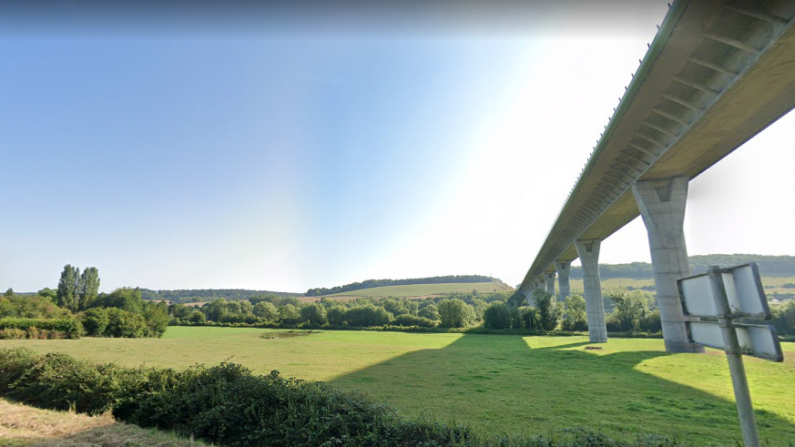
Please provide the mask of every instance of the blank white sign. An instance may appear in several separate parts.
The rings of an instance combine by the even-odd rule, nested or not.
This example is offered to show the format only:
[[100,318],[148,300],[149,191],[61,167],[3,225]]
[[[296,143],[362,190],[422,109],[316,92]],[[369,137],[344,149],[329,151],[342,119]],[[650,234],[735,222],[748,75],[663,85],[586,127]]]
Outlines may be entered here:
[[[756,325],[734,324],[736,331],[741,354],[747,355],[779,362],[783,361],[783,353],[777,336],[772,328],[766,325]],[[687,322],[687,328],[692,342],[697,344],[722,350],[726,349],[723,338],[722,330],[717,322]]]
[[[723,270],[721,275],[724,285],[730,313],[737,315],[770,318],[769,308],[757,267],[754,263]],[[705,316],[716,316],[720,314],[716,298],[709,275],[705,274],[678,280],[680,294],[683,300],[686,315]]]

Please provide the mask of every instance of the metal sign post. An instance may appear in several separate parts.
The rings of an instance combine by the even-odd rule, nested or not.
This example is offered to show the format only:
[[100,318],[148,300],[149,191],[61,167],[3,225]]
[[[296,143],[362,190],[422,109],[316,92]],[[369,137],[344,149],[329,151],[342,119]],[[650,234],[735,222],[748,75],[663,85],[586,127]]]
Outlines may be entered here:
[[689,337],[692,343],[724,350],[727,356],[745,447],[759,447],[758,435],[748,383],[741,355],[748,355],[779,362],[783,361],[783,353],[775,329],[770,326],[735,323],[735,319],[746,317],[771,318],[769,309],[757,266],[752,263],[746,265],[725,269],[715,266],[710,267],[707,274],[680,279],[678,284],[684,315],[708,318],[704,320],[698,318],[686,323]]
[[721,330],[732,381],[744,443],[746,447],[759,447],[759,441],[751,397],[737,334],[733,325],[733,318],[725,288],[721,268],[714,266],[709,269],[708,273],[713,290],[713,294],[718,312],[718,320]]

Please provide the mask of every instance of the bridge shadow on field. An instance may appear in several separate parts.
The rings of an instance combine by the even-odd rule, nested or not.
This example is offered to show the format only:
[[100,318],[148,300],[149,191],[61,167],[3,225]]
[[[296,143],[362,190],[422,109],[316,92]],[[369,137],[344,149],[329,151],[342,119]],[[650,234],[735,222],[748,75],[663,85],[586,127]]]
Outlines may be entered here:
[[[680,358],[661,351],[621,351],[603,343],[604,353],[584,350],[588,342],[575,342],[532,349],[528,344],[553,344],[560,339],[542,337],[524,338],[517,336],[465,335],[445,348],[416,351],[337,378],[329,383],[343,389],[363,391],[372,398],[389,402],[402,416],[431,418],[442,421],[467,424],[484,433],[535,435],[566,427],[584,427],[619,438],[632,439],[639,433],[663,434],[699,444],[714,443],[733,445],[741,436],[734,402],[697,389],[649,374],[662,363],[674,365],[684,362],[687,368],[681,373],[686,376],[703,364]],[[795,442],[795,425],[770,412],[756,411],[760,435],[771,447]],[[701,385],[700,380],[719,381],[731,391],[731,384],[727,377],[703,377],[699,375],[718,376],[711,368],[682,379]],[[720,365],[726,369],[725,359]]]

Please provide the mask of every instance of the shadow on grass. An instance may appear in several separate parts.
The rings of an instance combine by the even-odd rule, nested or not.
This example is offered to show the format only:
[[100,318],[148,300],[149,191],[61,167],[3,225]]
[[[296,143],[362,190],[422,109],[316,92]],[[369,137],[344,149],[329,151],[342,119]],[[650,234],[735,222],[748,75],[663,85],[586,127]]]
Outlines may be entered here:
[[[717,443],[732,445],[741,438],[735,403],[705,392],[643,372],[645,368],[654,369],[645,361],[670,355],[661,351],[627,351],[598,354],[583,350],[588,342],[576,342],[531,349],[522,337],[467,334],[445,348],[412,352],[340,377],[329,383],[344,389],[363,391],[375,399],[388,401],[402,416],[427,418],[470,425],[480,432],[499,435],[510,434],[536,435],[567,427],[583,427],[619,438],[630,439],[641,433],[668,435],[691,441],[699,445]],[[770,446],[787,445],[795,439],[795,426],[783,418],[765,411],[757,411],[757,422],[761,436]],[[685,378],[697,383],[701,380],[721,380],[711,377]],[[707,368],[702,374],[717,375]]]

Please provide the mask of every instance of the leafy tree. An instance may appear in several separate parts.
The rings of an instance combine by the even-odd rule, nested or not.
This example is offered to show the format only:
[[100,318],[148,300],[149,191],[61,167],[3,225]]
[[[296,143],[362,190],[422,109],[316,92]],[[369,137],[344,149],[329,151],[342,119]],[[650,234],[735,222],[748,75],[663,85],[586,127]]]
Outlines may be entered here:
[[13,288],[9,288],[4,294],[4,298],[5,297],[9,298],[14,296],[14,293]]
[[56,291],[49,288],[45,288],[43,289],[38,291],[37,294],[39,296],[50,299],[53,303],[57,302],[57,293]]
[[79,301],[78,306],[81,311],[91,307],[97,298],[99,292],[100,280],[97,267],[88,267],[83,272],[80,278],[80,282],[78,286],[80,291],[79,296]]
[[329,324],[337,326],[345,323],[346,319],[346,308],[343,306],[332,306],[327,311],[327,319]]
[[536,329],[536,330],[540,328],[540,320],[538,312],[535,308],[524,308],[520,310],[522,325],[523,327],[529,329]]
[[148,330],[146,335],[161,338],[167,328],[169,320],[167,305],[163,300],[155,305],[148,306],[143,315]]
[[143,316],[134,314],[131,312],[118,308],[108,308],[106,310],[108,317],[108,325],[105,332],[105,335],[113,337],[135,338],[142,337],[146,334],[147,328],[146,322]]
[[242,313],[242,310],[240,305],[241,301],[229,301],[226,305],[226,309],[228,314],[233,314],[233,315]]
[[396,317],[393,324],[400,326],[409,327],[414,326],[427,328],[434,327],[437,323],[433,320],[409,314],[404,314]]
[[93,308],[86,311],[85,312],[82,317],[82,323],[87,335],[90,336],[101,336],[105,335],[109,320],[108,312],[103,308]]
[[608,320],[611,329],[619,331],[639,331],[641,322],[649,311],[649,302],[650,298],[644,293],[640,291],[634,291],[627,293],[620,293],[611,295],[610,298],[614,305],[613,311]]
[[585,300],[581,295],[573,294],[573,295],[565,298],[566,308],[566,313],[562,323],[562,329],[568,331],[584,331],[588,330],[586,304]]
[[318,303],[308,303],[302,307],[301,312],[301,321],[308,321],[312,324],[317,325],[322,325],[327,323],[326,310],[324,306]]
[[539,329],[546,331],[551,331],[556,329],[562,315],[562,309],[554,296],[542,290],[539,289],[534,291],[533,298],[536,305],[536,309],[538,313]]
[[441,322],[441,326],[448,327],[462,327],[467,326],[475,321],[475,313],[473,307],[467,304],[462,299],[448,299],[438,303],[438,310]]
[[795,335],[795,300],[789,300],[788,302],[772,309],[772,324],[776,329],[779,334],[786,335]]
[[363,327],[382,326],[390,323],[394,318],[392,314],[388,312],[382,307],[378,307],[372,304],[367,304],[365,305],[353,307],[347,310],[345,317],[348,322],[351,326]]
[[198,311],[194,311],[188,318],[188,321],[193,324],[204,324],[206,321],[206,315],[202,312]]
[[511,308],[507,305],[501,302],[492,302],[484,312],[484,327],[492,329],[507,329],[511,327]]
[[290,324],[297,323],[301,316],[299,309],[295,306],[291,304],[286,304],[279,307],[278,312],[280,321]]
[[134,314],[142,314],[144,303],[142,299],[140,290],[136,288],[123,287],[115,290],[111,294],[99,296],[94,302],[94,307],[111,307],[125,310]]
[[56,303],[60,306],[68,309],[75,313],[78,309],[80,304],[78,302],[80,277],[79,269],[67,264],[61,274],[56,295]]
[[254,315],[265,320],[269,322],[277,320],[278,316],[278,311],[276,307],[273,303],[266,301],[260,301],[254,305],[252,311]]
[[437,306],[433,304],[429,304],[418,311],[418,316],[432,320],[439,320],[439,315],[438,311]]
[[207,319],[213,321],[220,321],[223,316],[227,313],[227,299],[219,298],[215,300],[202,306],[201,311],[205,314]]

